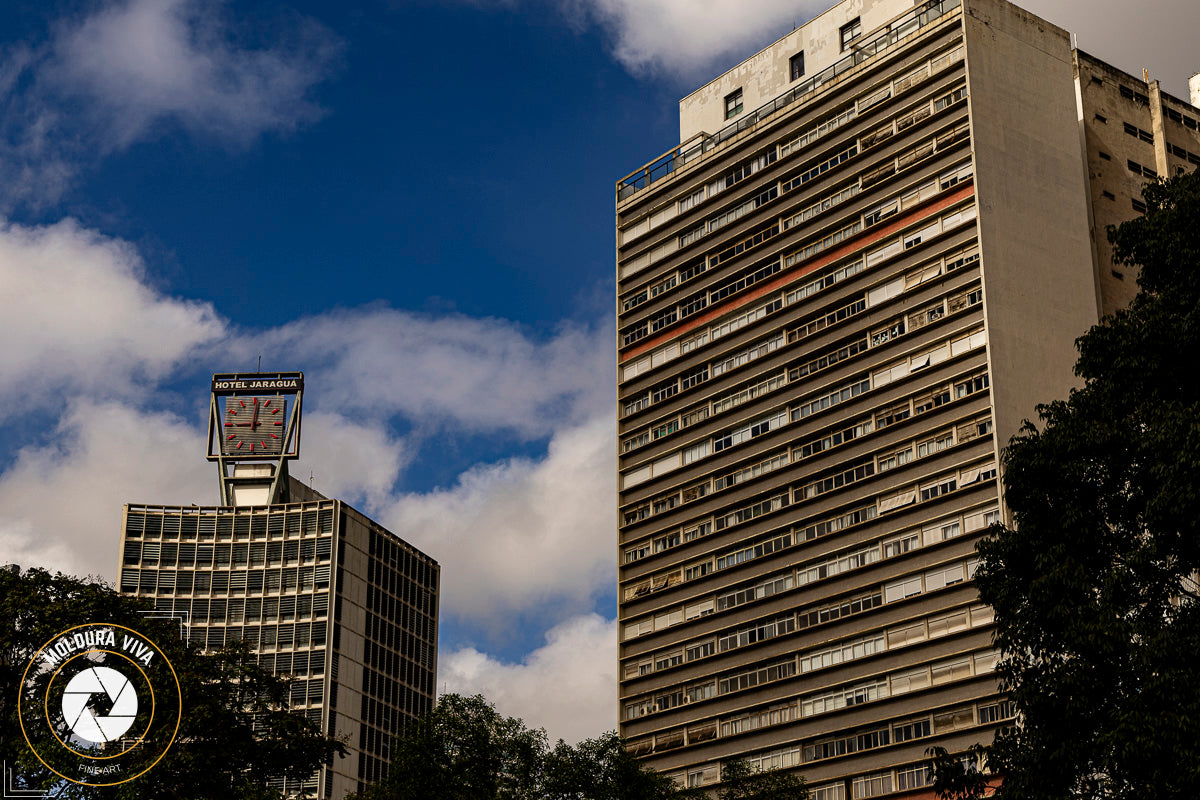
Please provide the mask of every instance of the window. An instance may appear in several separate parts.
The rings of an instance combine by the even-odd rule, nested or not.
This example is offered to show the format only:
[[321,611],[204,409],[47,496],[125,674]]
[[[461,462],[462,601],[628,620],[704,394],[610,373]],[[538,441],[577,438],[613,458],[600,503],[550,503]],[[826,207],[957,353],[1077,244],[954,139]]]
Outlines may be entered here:
[[1132,209],[1136,212],[1143,214],[1147,212],[1147,207],[1145,203],[1139,200],[1133,199],[1131,201],[1132,205]]
[[924,765],[919,765],[900,770],[896,773],[896,788],[899,790],[905,790],[917,788],[929,785],[933,782],[932,774],[932,770]]
[[1149,105],[1149,99],[1147,95],[1140,92],[1136,92],[1128,87],[1120,85],[1119,90],[1120,95],[1125,98],[1144,105]]
[[854,778],[852,785],[852,796],[855,800],[859,800],[891,792],[893,788],[891,772],[879,772]]
[[1007,700],[987,705],[982,705],[978,708],[979,724],[987,724],[1014,717],[1015,715],[1015,707],[1011,701]]
[[1148,143],[1153,143],[1154,139],[1152,134],[1138,127],[1128,123],[1124,123],[1123,127],[1126,134]]
[[930,721],[927,719],[898,724],[893,727],[893,740],[898,743],[915,739],[929,736],[931,731]]
[[1127,168],[1132,172],[1143,176],[1150,179],[1157,179],[1158,175],[1155,171],[1148,167],[1143,166],[1131,160],[1127,160]]
[[844,51],[848,49],[851,43],[862,35],[861,18],[856,18],[840,28],[840,32],[841,50]]
[[804,59],[804,52],[801,51],[790,58],[790,80],[794,81],[803,76],[805,72]]
[[743,93],[741,87],[725,97],[725,119],[730,119],[740,113],[743,109]]

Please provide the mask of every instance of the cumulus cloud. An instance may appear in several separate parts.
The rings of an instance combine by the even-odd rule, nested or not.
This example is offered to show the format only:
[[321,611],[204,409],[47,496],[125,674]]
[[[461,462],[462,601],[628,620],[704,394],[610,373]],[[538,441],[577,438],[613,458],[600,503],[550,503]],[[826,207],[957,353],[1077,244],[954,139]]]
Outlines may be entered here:
[[[141,257],[127,243],[105,237],[67,220],[45,227],[28,227],[0,222],[0,296],[8,298],[0,322],[0,341],[7,343],[0,351],[0,400],[10,401],[19,394],[48,396],[86,392],[94,396],[127,396],[141,386],[165,376],[199,347],[224,335],[224,324],[210,305],[168,297],[149,286]],[[0,420],[18,410],[8,401],[0,404]]]
[[[36,405],[37,424],[57,427],[44,442],[28,445],[0,477],[8,550],[36,561],[96,571],[90,563],[116,540],[94,546],[96,516],[59,507],[48,499],[77,481],[117,513],[121,501],[213,503],[216,480],[203,457],[203,413],[189,402],[192,418],[162,417],[164,407],[180,415],[177,381],[196,381],[195,365],[260,352],[286,352],[307,372],[309,387],[301,460],[292,472],[325,494],[352,502],[443,562],[446,612],[497,630],[515,614],[552,610],[551,618],[587,610],[613,580],[615,457],[610,377],[614,371],[610,327],[571,324],[540,338],[507,320],[424,315],[376,306],[312,316],[268,331],[240,331],[222,320],[213,308],[156,292],[134,247],[67,221],[44,227],[0,226],[0,291],[19,299],[0,320],[0,335],[11,344],[0,353],[0,416],[30,411],[16,400],[30,396],[59,398],[55,405]],[[419,447],[437,447],[438,436],[465,434],[548,442],[545,454],[479,464],[465,471],[453,485],[420,493],[396,493]],[[109,559],[99,569],[110,578],[116,562]],[[192,467],[208,477],[194,482]]]
[[[203,391],[196,365],[258,352],[288,352],[308,377],[302,458],[292,472],[326,495],[351,501],[442,563],[444,613],[498,636],[516,619],[560,621],[590,611],[615,580],[615,435],[610,380],[614,370],[611,326],[573,323],[541,337],[508,320],[414,314],[379,306],[319,314],[267,331],[242,331],[226,323],[211,306],[171,297],[156,289],[134,247],[67,221],[45,227],[0,226],[0,292],[15,299],[0,319],[0,334],[9,345],[0,352],[0,409],[26,411],[22,397],[57,398],[37,406],[37,420],[0,419],[13,457],[0,474],[0,552],[5,560],[115,578],[122,503],[213,504],[217,500],[215,467],[205,460]],[[397,491],[419,447],[438,447],[438,437],[465,434],[524,443],[546,440],[544,453],[476,464],[451,485],[423,492]],[[612,660],[590,644],[607,624],[584,620],[556,627],[545,647],[522,665],[496,665],[477,652],[474,678],[549,669],[560,659],[587,649],[605,670]],[[586,699],[612,680],[587,672],[573,692],[586,707],[611,715],[611,703]],[[612,723],[579,729],[578,735],[594,735]],[[466,671],[467,653],[455,660]],[[556,735],[559,722],[544,718]]]
[[368,308],[327,314],[298,321],[241,344],[247,358],[255,352],[288,352],[303,360],[313,385],[322,387],[321,401],[343,413],[376,418],[399,414],[418,424],[439,427],[448,425],[465,432],[506,431],[541,438],[549,428],[578,422],[612,408],[612,390],[602,376],[615,374],[611,329],[567,323],[550,337],[537,339],[510,321],[453,315],[433,316],[385,308]]
[[0,478],[0,552],[5,562],[101,576],[111,580],[116,576],[122,505],[127,502],[158,504],[214,504],[217,499],[217,477],[213,466],[197,455],[204,452],[203,433],[178,415],[165,411],[145,413],[123,404],[79,401],[72,403],[44,443],[24,447]]
[[275,21],[267,44],[255,48],[243,44],[258,33],[225,17],[216,0],[114,0],[91,10],[87,15],[57,21],[49,41],[35,45],[13,45],[0,52],[0,97],[5,100],[5,113],[0,119],[0,182],[6,204],[42,205],[56,201],[91,161],[171,130],[184,130],[203,140],[240,147],[266,132],[288,132],[322,115],[311,95],[314,86],[331,72],[341,46],[333,35],[315,22],[294,17]]
[[401,496],[391,508],[382,511],[381,520],[392,530],[442,562],[442,610],[502,632],[518,611],[552,606],[559,615],[590,608],[596,596],[615,583],[614,543],[615,539],[615,431],[612,416],[603,416],[556,432],[543,459],[516,459],[475,467],[463,474],[452,488]]
[[[834,0],[583,0],[553,0],[570,24],[579,29],[597,25],[608,33],[613,57],[635,76],[668,76],[694,87],[745,58],[836,4]],[[1079,47],[1138,76],[1142,67],[1149,67],[1152,78],[1160,79],[1167,91],[1187,100],[1187,78],[1200,70],[1192,35],[1200,23],[1200,7],[1192,0],[1160,0],[1151,4],[1136,4],[1118,0],[1024,0],[1018,5],[1078,35]],[[530,0],[485,3],[480,0],[459,0],[485,9],[530,7]]]
[[310,485],[325,496],[356,504],[361,502],[370,507],[386,502],[402,470],[411,459],[412,454],[407,442],[393,434],[377,421],[352,420],[336,413],[318,411],[305,414],[302,427],[302,457],[290,470],[293,476]]
[[277,44],[255,50],[235,45],[233,33],[214,3],[197,0],[126,0],[100,9],[77,23],[61,24],[44,75],[65,94],[86,100],[111,146],[124,147],[147,134],[156,124],[173,121],[190,130],[240,142],[269,130],[289,130],[319,115],[319,109],[307,96],[337,49],[327,32],[311,21],[284,29]]
[[744,58],[831,5],[824,0],[677,0],[566,0],[565,7],[575,20],[598,23],[610,32],[614,57],[631,72],[639,75],[661,71],[673,76],[689,79],[706,79],[713,67]]
[[595,614],[584,614],[564,621],[547,632],[545,645],[531,652],[519,663],[505,663],[473,648],[463,648],[441,656],[439,663],[439,680],[446,691],[467,695],[479,693],[491,700],[501,714],[522,718],[530,727],[546,729],[551,741],[561,738],[572,744],[616,728],[616,686],[617,626],[615,620],[606,620]]

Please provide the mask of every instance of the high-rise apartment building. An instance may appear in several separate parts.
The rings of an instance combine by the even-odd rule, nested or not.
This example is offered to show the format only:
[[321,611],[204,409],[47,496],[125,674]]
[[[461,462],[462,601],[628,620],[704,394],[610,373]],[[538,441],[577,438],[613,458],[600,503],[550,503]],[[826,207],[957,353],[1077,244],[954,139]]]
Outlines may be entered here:
[[[300,399],[302,375],[214,375],[213,424],[210,428],[210,456],[219,463],[224,506],[125,505],[121,542],[120,589],[153,600],[156,609],[179,616],[194,647],[215,648],[234,640],[247,641],[267,671],[292,677],[290,705],[329,732],[347,738],[348,756],[338,757],[300,785],[277,785],[286,794],[341,798],[384,776],[388,768],[391,744],[404,722],[432,710],[435,697],[439,564],[345,503],[326,498],[287,474],[285,459],[298,453]],[[240,450],[254,446],[260,459],[246,459]],[[215,447],[214,434],[225,444]]]
[[1000,0],[846,0],[696,91],[680,102],[681,144],[617,184],[621,733],[649,764],[693,787],[717,782],[722,762],[742,757],[758,768],[799,770],[820,800],[928,794],[925,749],[934,744],[954,752],[990,738],[1013,714],[997,688],[991,614],[972,586],[975,541],[1005,511],[997,471],[999,450],[1039,402],[1065,396],[1073,383],[1074,338],[1136,292],[1134,277],[1112,266],[1103,228],[1138,214],[1144,180],[1200,164],[1199,110],[1150,84],[1074,49],[1067,32]]

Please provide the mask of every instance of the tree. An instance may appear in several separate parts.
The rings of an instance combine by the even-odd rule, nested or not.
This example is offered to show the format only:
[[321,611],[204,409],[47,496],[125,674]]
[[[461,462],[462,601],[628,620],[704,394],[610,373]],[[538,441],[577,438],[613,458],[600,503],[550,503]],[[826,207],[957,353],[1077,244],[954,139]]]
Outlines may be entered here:
[[626,751],[614,732],[570,746],[561,740],[550,750],[544,730],[530,730],[520,719],[502,716],[481,696],[465,697],[454,694],[441,695],[434,710],[421,719],[410,722],[394,744],[390,769],[384,779],[361,793],[355,800],[422,800],[433,797],[455,800],[628,800],[666,800],[677,796],[672,781],[645,767]]
[[[288,681],[261,670],[245,645],[236,645],[205,655],[180,640],[178,623],[147,619],[141,612],[150,609],[143,601],[121,595],[99,580],[75,578],[38,569],[0,569],[0,618],[13,621],[0,630],[0,723],[5,733],[0,739],[0,757],[13,767],[25,786],[40,788],[55,786],[58,797],[160,798],[268,798],[279,794],[266,789],[268,779],[282,777],[300,779],[308,777],[336,752],[345,752],[340,742],[322,734],[316,725],[287,711]],[[179,678],[183,710],[176,740],[161,761],[142,777],[108,790],[66,784],[35,758],[19,733],[16,702],[25,668],[40,646],[63,630],[84,623],[103,623],[125,626],[148,634],[165,652]],[[250,714],[257,715],[258,727],[253,730]]]
[[[1014,527],[995,527],[978,547],[982,562],[975,577],[982,599],[995,608],[1001,677],[1019,712],[1020,725],[1001,732],[987,751],[990,770],[1005,776],[999,798],[1180,798],[1200,796],[1200,514],[1200,200],[1200,175],[1194,173],[1145,187],[1147,214],[1109,231],[1117,262],[1140,268],[1139,291],[1129,308],[1108,317],[1079,339],[1076,373],[1084,382],[1068,399],[1037,408],[1041,425],[1027,423],[1004,452],[1004,485]],[[950,781],[943,770],[938,788],[963,792],[964,781]],[[979,784],[964,793],[979,796]]]
[[627,751],[615,732],[608,732],[594,739],[585,740],[573,747],[560,740],[555,748],[547,754],[544,789],[547,800],[663,800],[686,797],[683,793],[678,792],[672,780],[645,766]]
[[721,787],[717,794],[717,800],[808,800],[809,794],[803,778],[785,772],[757,772],[745,760],[734,760],[723,764]]
[[529,730],[520,719],[502,717],[482,696],[467,697],[446,693],[440,697],[434,710],[420,719],[410,722],[394,743],[389,771],[385,778],[359,795],[357,800],[415,800],[434,797],[450,800],[474,800],[485,798],[521,800],[539,797],[546,747],[545,732]]
[[[705,789],[679,789],[673,781],[631,756],[616,733],[606,733],[572,746],[561,740],[552,748],[548,747],[544,730],[530,730],[520,719],[501,716],[485,698],[444,693],[431,713],[408,724],[392,747],[391,767],[383,780],[347,800],[425,800],[429,798],[466,800],[709,800]],[[756,772],[743,759],[727,763],[716,796],[720,800],[809,800],[803,778],[774,772]]]
[[[482,696],[466,697],[449,693],[439,698],[436,708],[423,718],[410,722],[394,743],[390,770],[383,780],[347,800],[425,800],[432,797],[451,800],[689,800],[708,800],[710,794],[703,789],[683,789],[630,754],[614,731],[572,746],[560,740],[551,750],[543,730],[530,730],[520,719],[503,717]],[[780,773],[757,773],[744,760],[726,763],[722,783],[718,788],[717,800],[808,800],[803,779]]]
[[185,649],[175,667],[181,678],[184,712],[177,740],[161,763],[142,777],[123,785],[117,795],[123,800],[138,800],[149,797],[186,799],[231,797],[251,799],[279,797],[278,791],[266,789],[267,781],[278,777],[297,782],[305,780],[336,753],[346,753],[343,743],[322,733],[316,724],[288,709],[289,681],[261,669],[247,644],[236,643],[204,656]]

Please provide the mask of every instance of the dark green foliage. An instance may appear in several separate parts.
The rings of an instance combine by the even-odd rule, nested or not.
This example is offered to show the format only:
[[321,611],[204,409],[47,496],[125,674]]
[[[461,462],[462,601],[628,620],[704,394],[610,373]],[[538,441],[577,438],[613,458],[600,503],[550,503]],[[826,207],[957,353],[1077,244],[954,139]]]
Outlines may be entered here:
[[[265,789],[267,779],[282,777],[298,782],[310,777],[334,752],[345,752],[343,744],[322,734],[317,726],[305,718],[287,711],[289,683],[259,668],[254,656],[244,644],[236,644],[209,655],[199,655],[190,649],[171,656],[182,680],[184,716],[177,741],[160,764],[140,778],[122,786],[116,796],[128,800],[150,797],[175,798],[273,798],[279,793]],[[250,713],[257,715],[258,729],[252,731]]]
[[676,790],[671,780],[644,766],[626,751],[615,732],[608,732],[595,739],[586,740],[573,747],[561,741],[547,754],[544,792],[548,800],[654,800],[683,797]]
[[718,800],[807,800],[809,795],[804,779],[788,773],[780,772],[757,772],[746,762],[741,759],[724,763],[722,771],[722,782],[716,796]]
[[1009,688],[1024,723],[998,736],[988,755],[991,769],[1006,776],[1000,798],[1192,798],[1200,796],[1200,615],[1196,579],[1200,562],[1200,178],[1195,173],[1146,187],[1147,215],[1109,231],[1118,262],[1140,267],[1140,291],[1130,307],[1105,320],[1079,339],[1078,374],[1085,384],[1068,399],[1039,407],[1040,426],[1027,423],[1004,456],[1006,500],[1013,513],[1014,529],[995,528],[979,547],[982,561],[976,579],[982,598],[996,608],[997,640],[1004,654],[999,673]]
[[[103,583],[30,569],[21,574],[0,570],[0,619],[14,621],[0,630],[0,754],[33,787],[57,786],[57,796],[87,798],[184,798],[188,800],[279,797],[264,786],[269,778],[306,779],[334,752],[345,751],[340,743],[323,735],[313,723],[286,711],[288,683],[259,669],[252,654],[243,646],[231,646],[213,655],[203,655],[181,642],[178,622],[146,619],[140,612],[148,608],[143,601],[119,595]],[[176,741],[163,759],[144,776],[108,790],[63,784],[32,755],[19,733],[15,700],[24,668],[39,647],[64,629],[89,622],[118,624],[143,632],[164,650],[179,677],[183,712]],[[247,712],[258,713],[261,730],[254,735]]]
[[996,778],[979,771],[978,766],[981,756],[986,756],[988,748],[979,744],[971,746],[968,756],[951,754],[944,747],[938,746],[928,747],[925,753],[931,757],[931,766],[936,778],[935,789],[942,800],[974,800],[985,796],[990,790],[990,782]]
[[[129,599],[117,595],[99,582],[85,581],[32,569],[20,574],[5,569],[0,572],[0,632],[0,758],[10,765],[34,787],[46,787],[58,780],[30,751],[21,734],[18,721],[17,704],[22,676],[29,662],[40,647],[55,635],[72,626],[88,622],[112,623],[132,627],[139,625],[142,620],[136,612],[144,607]],[[166,638],[160,626],[152,635],[156,641]]]
[[544,732],[528,730],[520,719],[503,717],[480,696],[470,697],[448,694],[442,696],[431,714],[409,724],[393,746],[391,767],[388,776],[359,795],[361,800],[444,798],[448,800],[474,800],[478,798],[519,799],[539,797],[547,745]]
[[363,792],[356,800],[423,800],[434,797],[450,800],[661,800],[675,797],[673,782],[642,766],[636,758],[626,752],[616,734],[607,734],[572,747],[561,741],[550,750],[543,730],[529,730],[520,719],[503,717],[482,696],[466,697],[450,694],[441,696],[433,712],[409,725],[393,747],[391,768],[384,780]]
[[[410,725],[393,745],[391,770],[382,781],[348,800],[581,800],[697,800],[711,796],[700,789],[679,790],[671,780],[644,765],[626,751],[619,737],[611,732],[572,746],[560,740],[554,748],[549,748],[543,730],[530,731],[520,719],[502,717],[482,696],[443,695],[432,713]],[[734,762],[726,766],[726,781],[718,789],[718,800],[808,800],[802,779],[787,775],[752,773],[746,762]]]

